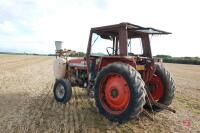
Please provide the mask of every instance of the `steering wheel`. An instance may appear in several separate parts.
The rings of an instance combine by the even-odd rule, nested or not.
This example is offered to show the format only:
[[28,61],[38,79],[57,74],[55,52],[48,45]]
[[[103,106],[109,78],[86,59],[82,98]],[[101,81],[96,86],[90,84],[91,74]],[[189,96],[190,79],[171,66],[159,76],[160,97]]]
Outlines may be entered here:
[[112,52],[113,50],[115,54],[116,52],[117,51],[112,48],[114,47],[107,47],[106,50],[109,56],[113,55],[111,54],[110,54],[108,49],[112,49]]

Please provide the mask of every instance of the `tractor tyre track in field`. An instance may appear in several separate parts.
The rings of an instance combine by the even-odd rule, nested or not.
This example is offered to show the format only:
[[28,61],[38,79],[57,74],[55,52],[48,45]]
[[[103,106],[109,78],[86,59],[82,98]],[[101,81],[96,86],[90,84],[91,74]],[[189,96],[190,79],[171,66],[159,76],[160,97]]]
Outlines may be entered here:
[[200,90],[199,84],[200,78],[200,67],[194,65],[164,64],[174,78],[177,88],[176,94],[171,107],[176,109],[178,113],[174,114],[165,110],[155,114],[149,114],[154,117],[154,121],[150,120],[142,114],[136,120],[131,120],[126,123],[121,124],[117,123],[112,123],[98,113],[94,99],[90,98],[84,88],[77,87],[73,87],[72,97],[70,101],[65,104],[59,103],[54,99],[53,92],[54,79],[52,67],[54,58],[45,56],[34,56],[26,55],[28,56],[18,55],[0,55],[0,128],[0,132],[5,133],[35,133],[45,132],[78,133],[88,133],[93,132],[97,133],[101,132],[116,133],[127,132],[125,133],[140,132],[200,132]]

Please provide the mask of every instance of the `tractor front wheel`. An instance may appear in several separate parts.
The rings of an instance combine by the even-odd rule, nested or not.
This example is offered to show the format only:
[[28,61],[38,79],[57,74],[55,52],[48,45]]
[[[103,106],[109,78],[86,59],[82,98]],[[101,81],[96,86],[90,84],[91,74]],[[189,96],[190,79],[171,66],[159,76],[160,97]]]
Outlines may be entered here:
[[105,67],[101,70],[97,76],[95,83],[95,97],[96,105],[99,110],[100,114],[101,114],[111,121],[116,121],[121,122],[129,120],[130,118],[134,118],[139,115],[139,114],[142,110],[145,103],[145,92],[144,83],[139,73],[131,66],[123,63],[117,62],[109,65]]
[[70,84],[69,80],[65,79],[57,79],[54,85],[54,87],[53,91],[55,99],[59,102],[64,103],[68,102],[71,98],[72,92],[71,84]]

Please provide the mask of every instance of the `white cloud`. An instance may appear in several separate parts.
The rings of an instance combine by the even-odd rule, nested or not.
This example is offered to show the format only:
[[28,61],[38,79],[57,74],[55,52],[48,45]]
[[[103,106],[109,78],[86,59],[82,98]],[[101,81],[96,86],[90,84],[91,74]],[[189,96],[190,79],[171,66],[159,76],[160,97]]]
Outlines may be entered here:
[[2,23],[0,23],[0,31],[4,32],[5,34],[9,34],[17,31],[16,27],[10,22],[9,21],[5,21]]
[[[80,51],[86,51],[87,44],[90,28],[92,27],[118,23],[126,21],[144,26],[149,26],[169,31],[173,33],[173,35],[153,37],[152,42],[152,50],[154,54],[170,54],[174,56],[200,56],[200,41],[198,38],[198,31],[200,31],[199,20],[198,18],[200,10],[198,7],[198,0],[182,0],[181,2],[177,0],[159,1],[161,0],[142,0],[138,1],[134,0],[125,0],[121,1],[111,0],[106,1],[96,0],[89,0],[85,1],[79,0],[76,1],[72,0],[32,0],[28,3],[24,0],[17,0],[17,3],[13,0],[4,3],[0,2],[0,6],[3,10],[0,9],[1,12],[5,12],[11,16],[11,18],[7,17],[5,22],[0,21],[0,30],[4,31],[13,32],[20,29],[15,27],[14,23],[17,21],[29,28],[32,33],[23,33],[10,36],[0,35],[4,37],[4,41],[8,41],[12,42],[12,45],[17,47],[18,44],[14,41],[21,42],[30,42],[29,46],[48,52],[54,52],[54,40],[61,40],[65,42],[65,47],[68,48]],[[33,42],[39,42],[34,44]]]

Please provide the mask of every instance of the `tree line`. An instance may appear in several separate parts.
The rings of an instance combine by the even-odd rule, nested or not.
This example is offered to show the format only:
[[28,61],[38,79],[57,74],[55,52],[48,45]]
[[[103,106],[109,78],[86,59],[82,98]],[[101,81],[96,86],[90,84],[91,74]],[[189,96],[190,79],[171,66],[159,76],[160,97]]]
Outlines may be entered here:
[[157,56],[153,56],[157,58],[162,58],[163,60],[163,62],[170,63],[174,63],[185,64],[189,64],[200,65],[200,58],[198,57],[173,57],[169,55],[155,55]]

